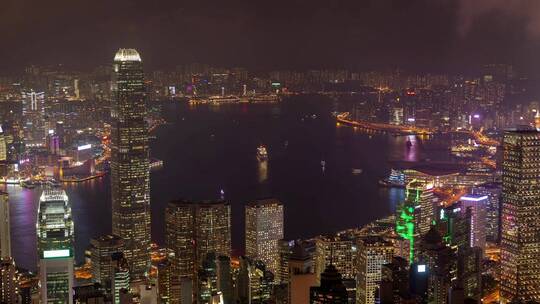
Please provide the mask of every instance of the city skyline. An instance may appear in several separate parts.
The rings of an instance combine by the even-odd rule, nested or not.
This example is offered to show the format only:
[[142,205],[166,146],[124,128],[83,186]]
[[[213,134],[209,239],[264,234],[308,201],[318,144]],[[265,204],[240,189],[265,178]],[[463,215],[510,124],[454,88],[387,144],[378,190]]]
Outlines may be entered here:
[[[45,17],[35,34],[57,29],[60,34],[42,41],[43,48],[28,62],[25,48],[9,33],[14,49],[0,51],[8,62],[0,81],[0,300],[10,303],[199,304],[383,304],[540,303],[540,203],[540,87],[539,60],[526,54],[540,48],[539,4],[531,0],[479,0],[473,4],[465,0],[372,0],[325,3],[278,2],[259,4],[238,0],[225,4],[207,0],[197,3],[121,1],[109,5],[101,0],[91,3],[75,3],[68,9],[51,10],[51,5],[28,6],[30,2],[8,3],[7,11],[23,9],[30,18],[38,8]],[[64,15],[79,8],[78,23],[60,30],[62,24],[48,17]],[[0,20],[18,28],[13,33],[30,31],[17,14]],[[83,37],[77,45],[57,43],[75,37]],[[60,58],[66,59],[66,65],[50,64]],[[91,21],[105,20],[97,29]],[[108,53],[107,65],[103,65],[103,54]],[[107,6],[105,14],[93,14]]]

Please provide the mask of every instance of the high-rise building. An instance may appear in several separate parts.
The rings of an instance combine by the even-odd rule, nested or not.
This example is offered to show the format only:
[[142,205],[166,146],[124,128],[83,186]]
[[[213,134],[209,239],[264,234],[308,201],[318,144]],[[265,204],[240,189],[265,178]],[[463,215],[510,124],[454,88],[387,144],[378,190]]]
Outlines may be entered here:
[[423,269],[427,274],[428,280],[427,299],[427,303],[442,304],[446,304],[448,299],[449,291],[452,286],[452,281],[456,279],[456,260],[455,251],[444,243],[442,237],[434,226],[423,236],[418,248],[418,265],[416,265],[419,273]]
[[236,302],[243,303],[269,303],[271,292],[273,286],[272,282],[274,281],[273,274],[269,271],[267,271],[263,261],[254,261],[246,257],[240,257],[240,266],[235,280],[236,284]]
[[290,272],[289,266],[289,262],[294,244],[295,243],[285,240],[280,240],[279,243],[280,250],[279,261],[280,267],[278,272],[275,276],[275,284],[289,284]]
[[113,105],[111,113],[111,183],[112,205],[112,233],[122,238],[125,242],[124,254],[130,266],[130,272],[133,278],[140,278],[146,275],[150,265],[150,179],[148,133],[147,124],[145,120],[146,112],[145,100],[144,77],[141,57],[135,49],[120,49],[115,55],[113,67]]
[[92,279],[95,282],[99,283],[107,289],[111,288],[113,273],[113,269],[116,263],[113,260],[113,254],[123,252],[124,246],[124,241],[120,237],[112,235],[105,235],[90,240],[90,252]]
[[221,256],[216,257],[214,253],[209,253],[207,258],[203,260],[201,269],[199,269],[198,278],[198,289],[199,303],[214,303],[233,304],[233,282],[231,270],[231,261],[229,257]]
[[433,224],[435,219],[435,205],[437,201],[433,194],[433,184],[415,180],[406,185],[406,196],[404,201],[400,203],[397,209],[396,222],[396,233],[404,239],[409,241],[408,245],[410,253],[408,259],[411,264],[415,259],[415,248],[422,235],[428,232],[430,228]]
[[293,304],[298,303],[308,303],[310,298],[310,288],[317,285],[317,278],[314,269],[313,261],[303,243],[295,242],[289,257],[289,280],[288,278],[289,286],[288,290],[289,296],[289,303]]
[[391,263],[383,265],[381,271],[382,278],[378,294],[380,303],[385,304],[401,303],[408,299],[412,299],[412,295],[409,291],[409,262],[405,259],[401,257],[394,257]]
[[179,297],[175,299],[174,290],[175,290],[174,286],[173,286],[175,282],[171,264],[169,260],[165,260],[160,262],[157,266],[158,292],[159,302],[165,304],[179,303]]
[[486,184],[472,188],[471,193],[477,195],[484,195],[488,197],[486,207],[486,240],[494,242],[498,242],[500,237],[500,212],[501,186],[494,184]]
[[356,302],[362,304],[375,304],[375,299],[376,291],[382,279],[382,266],[391,262],[394,254],[394,248],[392,244],[379,237],[367,237],[367,238],[359,240],[358,245],[357,276],[357,293]]
[[0,258],[6,258],[11,257],[11,247],[10,224],[10,216],[9,197],[6,192],[0,191]]
[[7,145],[4,133],[1,124],[0,127],[0,162],[6,161],[7,159]]
[[537,200],[540,195],[540,185],[538,181],[540,174],[540,132],[533,130],[517,130],[505,132],[503,142],[503,169],[502,204],[501,267],[500,289],[502,301],[540,301],[540,246],[540,205]]
[[457,202],[441,210],[438,227],[443,237],[445,244],[449,246],[456,252],[469,248],[471,243],[471,232],[472,212],[472,208],[465,209],[462,202]]
[[351,238],[344,236],[333,236],[335,237],[319,236],[315,242],[315,268],[317,276],[320,277],[321,273],[325,270],[328,265],[332,264],[344,279],[354,279],[356,274],[356,270],[354,266],[354,263],[356,259],[356,242]]
[[478,247],[468,248],[458,252],[457,259],[457,278],[458,287],[462,288],[465,297],[472,298],[479,302],[482,296],[482,273],[483,251]]
[[22,107],[23,127],[25,134],[26,141],[35,142],[41,142],[46,135],[44,126],[45,124],[44,117],[45,119],[45,96],[44,92],[37,92],[33,90],[27,90],[22,92]]
[[208,303],[212,302],[212,296],[218,293],[217,286],[217,274],[216,257],[214,253],[210,253],[202,260],[201,267],[198,271],[197,278],[197,285],[198,303]]
[[221,295],[223,300],[222,303],[225,304],[229,304],[233,303],[233,284],[231,270],[231,261],[230,257],[220,256],[216,258],[217,288],[218,291]]
[[276,275],[279,271],[279,252],[280,254],[279,242],[284,236],[284,227],[283,204],[275,199],[266,199],[247,204],[245,208],[245,216],[246,256],[254,260],[259,260],[263,261],[269,271]]
[[337,269],[334,265],[330,264],[326,268],[321,274],[320,286],[310,288],[310,304],[348,304],[348,295],[347,290],[342,280],[341,275]]
[[418,227],[419,233],[422,235],[426,234],[434,223],[435,217],[435,208],[437,200],[433,193],[433,184],[419,181],[413,181],[407,185],[406,190],[407,199],[412,200],[416,203],[416,209],[419,209],[419,217],[416,218],[416,224]]
[[37,221],[38,255],[40,260],[39,265],[39,276],[41,284],[41,299],[42,303],[73,303],[73,290],[74,274],[73,270],[74,256],[74,227],[71,215],[71,207],[65,191],[53,189],[45,189],[40,198]]
[[112,287],[111,287],[114,304],[119,304],[123,303],[122,298],[126,298],[129,296],[122,296],[126,293],[129,293],[130,289],[130,268],[127,260],[122,253],[114,253],[112,259],[113,264],[112,273],[113,278],[112,281]]
[[0,264],[0,303],[19,303],[19,288],[18,283],[17,272],[16,267],[14,261],[11,257],[6,257],[1,259]]
[[203,259],[210,253],[214,253],[218,256],[231,256],[231,213],[230,204],[225,202],[204,202],[172,201],[167,207],[165,216],[166,226],[166,241],[167,247],[175,253],[171,260],[175,272],[181,277],[194,279]]
[[466,210],[470,208],[471,212],[470,231],[470,247],[479,247],[482,251],[485,250],[486,240],[486,208],[488,201],[489,197],[486,195],[479,195],[469,194],[461,197],[460,200],[463,206],[464,210]]

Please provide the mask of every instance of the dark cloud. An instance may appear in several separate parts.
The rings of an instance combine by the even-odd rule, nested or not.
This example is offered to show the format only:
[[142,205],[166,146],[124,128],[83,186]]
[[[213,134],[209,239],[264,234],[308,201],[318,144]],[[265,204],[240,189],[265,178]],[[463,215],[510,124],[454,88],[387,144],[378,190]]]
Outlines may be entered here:
[[501,61],[527,60],[540,50],[537,41],[540,31],[540,1],[534,0],[279,0],[269,1],[247,0],[158,0],[92,0],[3,0],[0,20],[0,68],[19,68],[30,63],[65,63],[82,67],[109,63],[115,50],[120,47],[134,47],[139,48],[148,67],[161,67],[195,61],[227,65],[245,65],[249,67],[265,69],[285,67],[300,68],[326,66],[364,67],[401,66],[422,69],[443,69],[479,63],[484,60]]
[[477,20],[490,14],[496,13],[504,19],[512,18],[520,21],[527,33],[536,38],[540,36],[540,1],[536,0],[459,0],[459,15],[458,30],[462,35],[466,35]]

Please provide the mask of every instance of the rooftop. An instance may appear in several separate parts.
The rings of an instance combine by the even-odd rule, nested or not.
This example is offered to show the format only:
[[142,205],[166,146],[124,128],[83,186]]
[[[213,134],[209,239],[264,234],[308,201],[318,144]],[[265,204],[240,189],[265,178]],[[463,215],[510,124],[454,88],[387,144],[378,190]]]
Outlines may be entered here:
[[116,54],[114,60],[115,61],[125,62],[126,61],[134,61],[141,62],[142,60],[139,53],[134,49],[119,49]]

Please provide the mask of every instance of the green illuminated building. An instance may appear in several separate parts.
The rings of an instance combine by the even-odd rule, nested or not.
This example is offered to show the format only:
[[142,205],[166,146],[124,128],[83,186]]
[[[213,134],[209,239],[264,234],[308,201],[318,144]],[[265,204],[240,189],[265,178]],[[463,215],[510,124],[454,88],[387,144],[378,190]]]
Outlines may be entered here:
[[436,201],[432,191],[433,185],[425,182],[413,180],[406,186],[406,196],[404,201],[397,207],[396,226],[396,233],[403,238],[409,241],[410,253],[408,259],[410,263],[414,262],[415,256],[415,248],[420,236],[428,232],[435,219],[434,213]]

